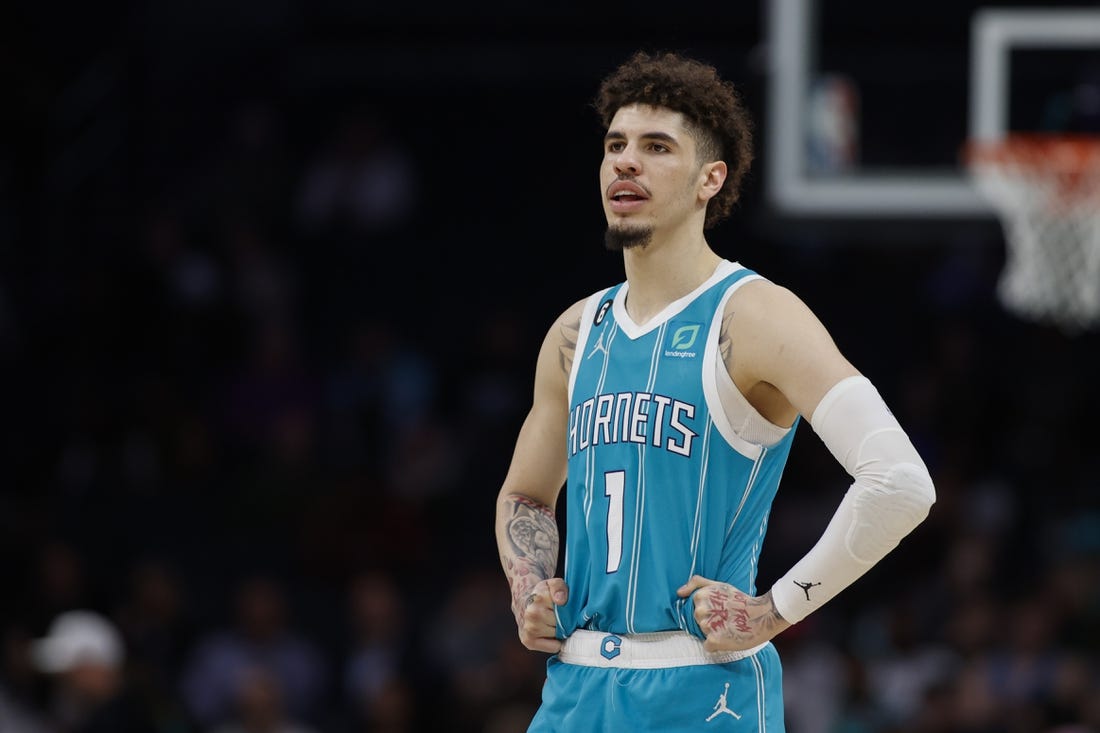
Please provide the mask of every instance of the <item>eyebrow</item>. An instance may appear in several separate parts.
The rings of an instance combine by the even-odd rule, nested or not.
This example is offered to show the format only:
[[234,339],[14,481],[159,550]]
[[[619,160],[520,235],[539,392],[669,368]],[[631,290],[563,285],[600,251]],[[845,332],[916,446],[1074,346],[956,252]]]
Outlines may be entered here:
[[[641,134],[640,138],[644,140],[656,140],[674,144],[678,144],[677,138],[667,133],[658,131],[654,131]],[[621,140],[626,139],[626,135],[619,131],[613,130],[609,130],[604,137],[605,142],[612,140]]]

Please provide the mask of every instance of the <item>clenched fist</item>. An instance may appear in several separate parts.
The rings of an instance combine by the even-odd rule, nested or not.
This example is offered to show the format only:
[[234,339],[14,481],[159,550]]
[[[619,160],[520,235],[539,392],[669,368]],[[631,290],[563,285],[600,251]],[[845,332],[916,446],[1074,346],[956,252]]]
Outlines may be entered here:
[[520,640],[528,649],[553,653],[560,651],[561,643],[556,637],[556,615],[553,607],[564,605],[568,599],[568,588],[562,578],[550,578],[538,582],[526,593],[522,583],[518,583],[513,588],[512,609],[516,619]]
[[780,616],[772,601],[770,592],[760,596],[750,596],[730,584],[713,581],[696,575],[677,591],[677,595],[684,598],[694,595],[694,617],[700,628],[706,636],[704,647],[708,652],[747,650],[766,642],[791,625]]

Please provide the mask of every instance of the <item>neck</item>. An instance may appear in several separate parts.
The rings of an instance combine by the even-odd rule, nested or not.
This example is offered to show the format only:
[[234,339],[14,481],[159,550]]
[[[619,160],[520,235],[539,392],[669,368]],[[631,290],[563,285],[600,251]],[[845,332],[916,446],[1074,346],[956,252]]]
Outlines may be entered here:
[[624,265],[629,288],[626,305],[627,312],[637,324],[645,323],[669,304],[691,292],[713,274],[721,259],[708,245],[701,229],[697,228],[693,234],[685,232],[664,235],[655,232],[652,240],[646,247],[624,250]]

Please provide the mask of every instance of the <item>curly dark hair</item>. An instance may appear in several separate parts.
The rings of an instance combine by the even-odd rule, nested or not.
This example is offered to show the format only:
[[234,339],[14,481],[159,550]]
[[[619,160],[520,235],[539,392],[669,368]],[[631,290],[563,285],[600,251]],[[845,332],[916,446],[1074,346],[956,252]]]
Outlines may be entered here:
[[613,116],[621,107],[638,104],[664,108],[683,114],[697,145],[699,157],[704,161],[722,160],[727,164],[728,174],[722,189],[708,203],[704,228],[709,228],[726,218],[740,196],[742,182],[753,160],[752,122],[733,84],[722,80],[713,66],[670,52],[651,55],[640,50],[603,80],[593,104],[605,127],[609,127]]

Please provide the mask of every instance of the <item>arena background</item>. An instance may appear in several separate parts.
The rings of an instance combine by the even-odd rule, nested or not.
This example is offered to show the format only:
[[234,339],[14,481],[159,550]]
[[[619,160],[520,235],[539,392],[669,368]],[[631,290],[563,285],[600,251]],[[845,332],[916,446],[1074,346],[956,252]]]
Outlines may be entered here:
[[[40,3],[7,8],[0,47],[4,84],[0,165],[0,354],[4,432],[0,481],[0,713],[9,712],[6,731],[60,730],[59,680],[32,667],[28,651],[60,611],[89,608],[111,618],[126,640],[125,686],[98,730],[214,731],[234,720],[293,720],[306,731],[522,731],[537,702],[546,657],[523,650],[516,638],[492,534],[493,503],[530,396],[536,350],[549,323],[568,304],[623,277],[620,257],[604,251],[596,174],[602,133],[589,103],[600,78],[636,49],[685,51],[715,64],[740,87],[757,123],[757,161],[736,214],[710,235],[715,249],[794,289],[822,318],[847,356],[876,383],[928,461],[940,497],[928,521],[882,564],[814,616],[780,637],[791,733],[879,731],[1100,731],[1100,508],[1095,438],[1100,352],[1095,331],[1075,333],[1008,314],[994,292],[1007,253],[999,221],[986,210],[803,209],[769,189],[776,64],[774,3],[727,3],[706,9],[647,2],[582,10],[496,2],[478,9],[446,3],[150,2]],[[810,81],[836,79],[859,100],[849,118],[833,97],[806,97],[806,164],[825,187],[879,170],[961,172],[957,155],[966,138],[971,2],[875,3],[820,0],[809,17],[816,53]],[[772,517],[759,572],[763,588],[814,542],[846,487],[847,477],[807,426],[801,428]],[[1097,45],[1091,51],[1018,54],[1010,125],[1026,129],[1094,130]],[[1073,123],[1051,111],[1075,97]],[[856,124],[847,138],[830,137],[838,123]]]

